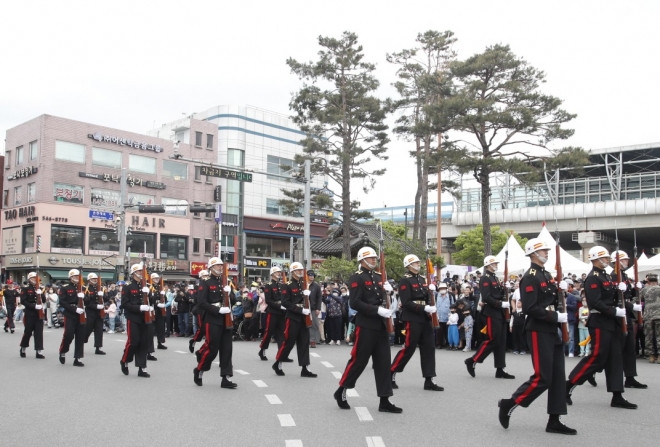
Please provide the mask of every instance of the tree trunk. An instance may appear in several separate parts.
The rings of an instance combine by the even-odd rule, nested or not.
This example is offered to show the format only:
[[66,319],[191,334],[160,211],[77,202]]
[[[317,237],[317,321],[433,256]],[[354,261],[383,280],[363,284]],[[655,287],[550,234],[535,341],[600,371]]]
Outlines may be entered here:
[[413,242],[419,240],[420,214],[420,202],[422,195],[422,171],[421,148],[420,139],[418,136],[415,141],[416,145],[416,159],[417,181],[417,187],[415,197],[413,216],[413,236],[412,238]]
[[422,191],[420,209],[420,218],[419,241],[425,248],[427,243],[427,223],[428,201],[428,188],[429,166],[428,162],[431,142],[431,138],[428,134],[425,138],[424,150],[424,154],[422,166],[421,179]]
[[484,256],[492,255],[490,217],[490,208],[489,210],[491,190],[489,182],[489,173],[483,171],[480,173],[481,193],[481,209],[483,229],[484,251]]
[[351,226],[351,221],[350,217],[351,213],[350,204],[351,206],[350,185],[350,160],[345,156],[342,165],[342,211],[343,215],[342,228],[343,232],[342,241],[342,252],[344,259],[349,261],[352,260],[351,248],[350,244],[351,240],[351,236],[350,232]]

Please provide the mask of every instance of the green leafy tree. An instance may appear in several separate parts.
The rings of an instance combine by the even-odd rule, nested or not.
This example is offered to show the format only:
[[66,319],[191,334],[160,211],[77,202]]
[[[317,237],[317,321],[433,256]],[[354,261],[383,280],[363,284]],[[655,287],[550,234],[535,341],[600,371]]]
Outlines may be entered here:
[[[350,234],[350,226],[355,202],[351,200],[351,179],[362,179],[365,192],[374,187],[376,177],[384,174],[385,169],[369,170],[368,165],[373,158],[386,160],[386,146],[389,140],[384,122],[386,111],[382,101],[374,95],[380,84],[374,75],[375,65],[364,61],[363,49],[354,33],[344,32],[339,39],[321,36],[317,39],[321,48],[317,62],[302,63],[290,58],[286,61],[293,73],[303,81],[303,87],[293,95],[289,108],[294,112],[293,121],[309,136],[301,142],[304,154],[295,158],[299,164],[306,158],[312,159],[312,173],[321,173],[336,182],[340,188],[339,201],[343,217],[342,222],[344,234]],[[343,258],[351,260],[350,238],[343,238]]]
[[357,270],[357,264],[353,261],[348,261],[341,258],[329,257],[322,264],[319,270],[321,278],[329,278],[344,282],[347,282],[351,275]]
[[[453,261],[459,264],[475,266],[479,266],[483,265],[483,260],[486,255],[484,248],[484,233],[481,223],[473,229],[468,231],[463,231],[456,239],[454,244],[458,251],[452,255]],[[511,231],[501,232],[499,226],[492,226],[491,231],[493,253],[499,253],[507,242]],[[519,235],[514,233],[514,238],[522,248],[526,244],[527,240]]]
[[[538,178],[535,169],[545,162],[553,165],[579,167],[584,166],[587,161],[586,153],[578,148],[565,148],[561,150],[551,150],[547,145],[556,140],[564,140],[573,135],[574,130],[562,127],[576,116],[561,109],[562,100],[540,92],[540,85],[545,82],[545,74],[517,56],[506,45],[495,45],[487,48],[484,52],[451,64],[451,72],[456,85],[456,93],[449,102],[456,114],[455,129],[461,132],[459,139],[454,141],[447,155],[455,169],[460,173],[473,175],[481,187],[481,207],[483,239],[483,253],[491,255],[495,248],[492,238],[490,220],[491,173],[508,173],[524,181],[533,181]],[[533,148],[542,148],[541,154]],[[470,255],[463,259],[476,259]]]

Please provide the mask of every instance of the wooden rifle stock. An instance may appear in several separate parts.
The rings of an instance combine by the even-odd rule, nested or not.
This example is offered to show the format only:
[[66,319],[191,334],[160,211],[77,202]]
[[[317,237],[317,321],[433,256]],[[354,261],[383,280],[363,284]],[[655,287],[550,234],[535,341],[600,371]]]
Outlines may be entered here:
[[[98,291],[102,291],[105,295],[106,290],[105,292],[103,285],[102,287],[102,280],[101,273],[99,270],[97,282],[98,280],[97,300],[97,304],[104,305],[103,297],[98,295]],[[100,314],[101,318],[105,318],[106,314],[104,306],[100,311]]]
[[[78,297],[78,306],[76,307],[83,309],[83,313],[79,314],[79,322],[82,324],[86,324],[86,316],[83,298]],[[79,274],[78,289],[78,294],[84,293],[83,292],[83,273],[82,266],[79,271],[80,275]]]
[[[160,303],[162,304],[166,304],[165,301],[165,296],[162,292],[164,291],[164,279],[161,273],[160,284],[160,288],[159,292],[160,296]],[[162,308],[161,309],[161,314],[162,316],[166,316],[166,308],[164,307]]]
[[[310,305],[309,295],[303,295],[304,301],[303,308],[310,310],[310,314],[305,315],[305,324],[307,328],[312,327],[312,321]],[[309,291],[309,282],[308,277],[307,270],[303,269],[303,275],[304,289]]]
[[[224,286],[223,288],[223,307],[228,307],[230,310],[230,312],[226,314],[224,318],[225,329],[228,328],[233,327],[233,315],[231,311],[231,302],[229,292],[224,291]],[[228,263],[224,261],[223,266],[223,281],[227,285],[229,285],[229,274]]]
[[[619,259],[619,249],[617,243],[617,253],[615,261],[615,270],[617,279],[617,291],[619,298],[619,307],[625,309],[625,299],[622,291],[618,289],[619,284],[622,282],[622,277]],[[627,318],[625,315],[622,319],[622,324],[621,326],[623,335],[628,333]]]
[[[388,281],[385,262],[385,254],[384,249],[381,249],[380,258],[380,268],[381,278],[383,286]],[[394,328],[392,316],[385,319],[387,333],[391,335],[394,334]],[[384,308],[391,309],[390,298],[384,288],[382,288],[384,295]]]
[[[430,259],[427,254],[426,265],[426,277],[427,289],[431,282],[431,272],[433,269],[433,265]],[[439,322],[437,312],[432,312],[431,317],[432,326],[435,330],[439,328]],[[434,292],[428,289],[429,297],[429,305],[435,308],[436,304]]]
[[[39,273],[37,269],[36,276],[36,280],[35,291],[40,289],[40,282]],[[42,308],[38,310],[38,318],[42,320],[45,318],[43,307]],[[36,300],[36,304],[43,306],[43,302],[41,296],[41,294],[36,294],[37,296]],[[51,324],[50,321],[49,324]]]
[[[146,267],[146,263],[143,259],[143,266],[141,284],[143,290],[146,286],[146,277],[148,273]],[[151,311],[147,310],[144,315],[145,323],[149,324],[153,322],[153,316]],[[143,305],[150,306],[148,292],[143,292]]]
[[[561,264],[560,253],[559,237],[557,232],[556,249],[556,266],[555,266],[557,274],[556,278],[558,295],[563,312],[567,313],[568,311],[566,303],[566,295],[564,291],[559,287],[559,283],[560,283],[563,277]],[[566,322],[561,324],[562,340],[565,344],[570,342],[570,336],[569,332],[568,323]]]

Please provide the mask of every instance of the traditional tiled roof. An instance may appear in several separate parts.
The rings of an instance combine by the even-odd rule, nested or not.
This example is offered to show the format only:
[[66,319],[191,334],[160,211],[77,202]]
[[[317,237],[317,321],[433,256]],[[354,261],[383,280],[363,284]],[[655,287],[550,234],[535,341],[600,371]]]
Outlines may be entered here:
[[[359,249],[366,245],[376,248],[378,247],[381,234],[380,227],[376,224],[368,224],[352,222],[350,230],[350,243],[352,255],[356,255]],[[341,226],[326,238],[321,240],[311,241],[311,250],[314,255],[342,257],[343,248],[343,229]],[[399,244],[404,252],[412,252],[412,248],[407,242],[392,238],[386,231],[383,231],[383,237],[386,243],[393,242]]]

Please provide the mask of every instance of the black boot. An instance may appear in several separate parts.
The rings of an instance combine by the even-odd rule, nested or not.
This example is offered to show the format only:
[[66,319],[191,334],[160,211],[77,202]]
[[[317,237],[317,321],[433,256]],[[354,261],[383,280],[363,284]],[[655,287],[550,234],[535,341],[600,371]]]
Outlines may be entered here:
[[151,375],[146,372],[146,367],[145,369],[141,368],[140,367],[137,375],[139,376],[137,377],[142,377],[149,378],[150,376]]
[[568,427],[561,422],[559,415],[550,415],[546,428],[546,432],[551,433],[555,433],[569,435],[577,435],[577,430]]
[[399,389],[399,388],[395,380],[395,377],[396,373],[394,372],[395,373],[391,373],[391,385],[392,389]]
[[157,358],[151,353],[149,353],[147,357],[147,360],[152,361],[157,361]]
[[380,412],[401,413],[402,413],[403,410],[390,402],[388,397],[381,397],[380,399],[379,410]]
[[237,388],[238,385],[227,378],[227,376],[222,376],[221,387],[222,388],[232,389]]
[[106,355],[106,353],[99,348],[97,347],[95,351],[95,354],[98,355]]
[[261,348],[258,354],[261,360],[263,361],[267,361],[268,359],[265,355],[263,348],[262,350]]
[[198,365],[201,361],[201,354],[198,349],[198,351],[195,352],[196,357]]
[[25,358],[26,356],[26,352],[25,354],[24,348],[21,347],[19,353],[21,358]]
[[592,375],[587,378],[587,382],[591,384],[593,387],[597,387],[597,383],[595,379],[595,375]]
[[283,359],[281,359],[280,362],[284,363],[288,363],[293,362],[293,359],[287,358]]
[[272,366],[272,368],[276,373],[279,376],[283,376],[285,375],[284,371],[282,371],[281,367],[280,362],[276,361]]
[[573,404],[571,396],[572,394],[572,389],[574,388],[573,384],[569,381],[567,379],[566,384],[566,401],[567,405],[571,405]]
[[195,343],[194,339],[191,339],[189,342],[189,349],[190,353],[193,353],[194,351],[194,347]]
[[340,409],[350,409],[350,406],[347,401],[346,396],[346,388],[340,386],[335,392],[333,395]]
[[201,386],[203,385],[202,380],[203,371],[201,371],[197,368],[196,367],[193,371],[194,375],[194,383],[199,386]]
[[427,377],[425,380],[424,386],[424,390],[440,391],[444,391],[443,387],[436,385],[432,377]]
[[84,367],[84,365],[80,360],[76,358],[74,361],[73,366],[80,367]]
[[317,378],[317,374],[313,373],[312,372],[308,370],[307,366],[303,366],[301,372],[301,377]]
[[518,406],[513,399],[502,399],[498,402],[499,412],[499,421],[503,428],[508,429],[509,425],[509,421],[513,411]]
[[515,379],[515,376],[510,374],[506,373],[503,368],[497,368],[495,377],[497,378],[508,379]]
[[168,347],[160,343],[157,345],[157,349],[166,350],[167,348]]
[[124,362],[122,362],[120,361],[121,370],[124,375],[128,375],[129,374],[129,370],[127,364]]
[[626,387],[624,388],[631,388],[644,389],[648,388],[648,385],[639,383],[634,377],[626,377],[624,386]]
[[614,392],[613,395],[611,402],[611,407],[621,408],[628,409],[637,409],[637,405],[629,402],[624,398],[620,392]]
[[42,351],[37,351],[36,354],[36,358],[39,359],[45,359],[45,357],[42,353]]
[[61,353],[60,352],[59,359],[59,360],[61,364],[65,364],[65,354]]
[[464,362],[467,368],[469,374],[474,378],[475,376],[475,363],[473,359],[472,358],[468,358]]

